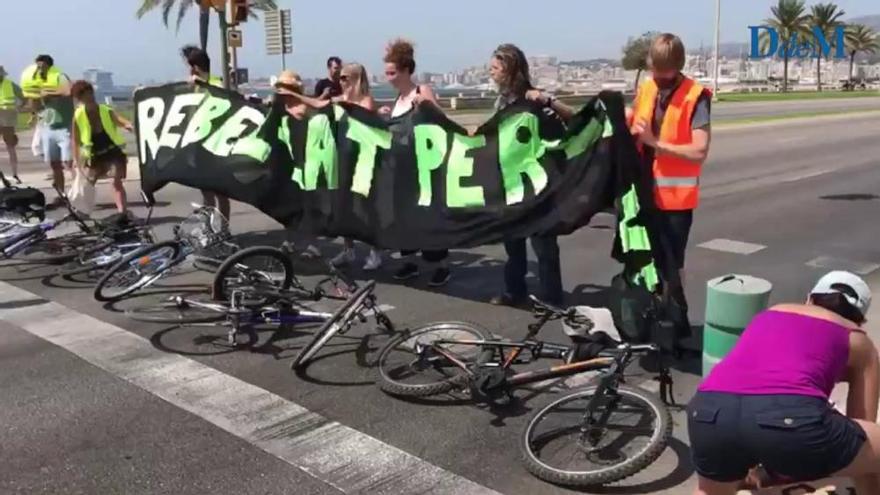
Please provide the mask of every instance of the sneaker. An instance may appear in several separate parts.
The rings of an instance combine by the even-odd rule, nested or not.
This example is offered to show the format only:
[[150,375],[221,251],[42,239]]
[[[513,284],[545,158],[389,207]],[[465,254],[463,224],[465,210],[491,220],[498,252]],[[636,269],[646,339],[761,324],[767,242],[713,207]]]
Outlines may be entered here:
[[378,269],[382,264],[382,257],[379,251],[371,249],[363,267],[363,270],[368,271],[372,271]]
[[416,277],[420,276],[420,270],[418,265],[414,263],[406,263],[393,275],[394,279],[399,280],[407,280]]
[[346,248],[331,260],[331,264],[336,267],[347,265],[352,263],[355,261],[356,257],[354,249]]
[[428,283],[429,286],[434,287],[438,287],[443,286],[447,284],[451,277],[451,273],[449,269],[445,267],[442,267],[435,270],[433,274]]

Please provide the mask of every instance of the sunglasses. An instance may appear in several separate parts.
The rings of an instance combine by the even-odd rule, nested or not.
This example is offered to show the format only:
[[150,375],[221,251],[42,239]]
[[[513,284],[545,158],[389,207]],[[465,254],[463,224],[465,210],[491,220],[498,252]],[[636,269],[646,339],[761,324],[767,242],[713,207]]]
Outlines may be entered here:
[[351,76],[346,75],[342,74],[344,75],[340,75],[340,81],[345,81],[345,82],[349,81],[350,77]]
[[389,77],[393,77],[397,75],[397,72],[395,71],[385,71],[385,76]]

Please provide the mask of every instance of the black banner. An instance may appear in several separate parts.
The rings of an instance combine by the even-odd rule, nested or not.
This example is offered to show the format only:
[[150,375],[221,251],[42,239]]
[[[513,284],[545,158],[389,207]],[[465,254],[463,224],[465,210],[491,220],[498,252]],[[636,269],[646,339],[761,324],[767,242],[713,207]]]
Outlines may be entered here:
[[605,92],[589,101],[566,128],[540,106],[522,101],[499,112],[472,135],[428,103],[390,122],[371,112],[342,102],[311,113],[302,120],[293,119],[279,104],[268,110],[218,88],[180,83],[141,90],[135,95],[137,132],[143,190],[149,194],[172,182],[216,192],[255,206],[287,227],[328,236],[345,235],[379,247],[399,249],[435,249],[468,247],[535,235],[567,234],[588,223],[597,212],[614,207],[615,201],[634,191],[640,174],[636,152],[624,120],[623,99],[619,93]]

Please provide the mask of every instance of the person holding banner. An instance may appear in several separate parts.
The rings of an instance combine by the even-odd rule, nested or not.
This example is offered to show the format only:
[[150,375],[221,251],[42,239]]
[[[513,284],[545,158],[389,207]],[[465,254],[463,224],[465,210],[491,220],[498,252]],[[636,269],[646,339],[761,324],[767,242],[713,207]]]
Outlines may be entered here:
[[[490,61],[490,76],[497,85],[500,95],[496,101],[495,108],[499,111],[517,102],[528,101],[540,104],[545,107],[544,114],[548,119],[559,119],[568,120],[575,114],[573,109],[535,88],[531,83],[528,62],[522,50],[512,44],[502,44],[494,52]],[[531,237],[531,245],[538,259],[538,272],[541,289],[540,297],[546,302],[558,306],[562,305],[563,297],[559,249],[556,236],[540,237]],[[503,242],[508,258],[504,270],[505,292],[491,299],[491,304],[516,306],[526,303],[528,290],[525,278],[527,273],[527,252],[525,239],[513,239]],[[565,130],[563,125],[547,125],[540,128]],[[551,140],[561,138],[562,134],[555,136],[541,136]]]
[[[209,84],[213,86],[222,87],[223,83],[221,78],[216,76],[212,76],[210,72],[210,58],[206,51],[191,45],[186,45],[181,50],[181,54],[189,69],[189,79],[194,82],[199,81]],[[223,217],[230,221],[231,209],[230,201],[227,197],[219,195],[209,191],[201,190],[203,206],[217,207]]]
[[[685,254],[695,210],[698,204],[699,182],[702,166],[708,155],[711,139],[710,108],[711,92],[681,72],[685,63],[685,48],[680,38],[669,32],[655,38],[649,51],[648,63],[653,75],[642,83],[636,95],[632,109],[628,114],[631,124],[631,133],[636,137],[645,165],[651,167],[654,183],[654,197],[657,210],[658,235],[662,248],[670,253],[672,266],[662,266],[667,293],[679,304],[686,316],[687,306],[683,289],[684,280]],[[681,327],[689,327],[688,322],[682,322]]]
[[[384,59],[386,80],[399,92],[393,108],[385,106],[380,109],[380,113],[390,117],[392,122],[396,119],[404,116],[415,109],[422,102],[427,102],[434,105],[439,109],[435,94],[429,85],[416,83],[413,79],[416,64],[414,58],[414,48],[411,42],[401,39],[396,39],[387,46]],[[451,274],[447,264],[448,250],[426,250],[421,252],[424,261],[435,266],[434,271],[428,283],[429,286],[436,287],[443,286],[449,281]],[[420,273],[419,265],[414,262],[412,258],[417,251],[400,251],[405,263],[394,275],[395,280],[405,280],[418,277]]]
[[[375,101],[370,92],[369,80],[367,72],[363,65],[356,63],[350,63],[343,66],[339,75],[339,81],[342,91],[341,96],[332,98],[332,101],[342,101],[358,105],[373,112],[376,108]],[[336,266],[355,262],[354,240],[345,238],[343,251],[331,261]],[[378,269],[382,263],[381,253],[372,247],[362,269],[369,271]]]
[[[327,99],[316,96],[309,97],[302,94],[302,85],[298,75],[290,71],[286,71],[279,75],[276,84],[278,94],[293,104],[285,106],[293,118],[300,120],[305,117],[306,106],[316,108],[323,108],[335,102],[346,102],[354,104],[370,111],[375,111],[375,101],[370,92],[369,79],[365,68],[359,63],[349,63],[342,68],[338,75],[342,91],[341,95]],[[335,266],[347,265],[354,262],[356,258],[353,239],[345,238],[343,251],[333,258],[330,263]],[[382,263],[381,253],[377,250],[371,248],[363,269],[369,271],[378,269]]]

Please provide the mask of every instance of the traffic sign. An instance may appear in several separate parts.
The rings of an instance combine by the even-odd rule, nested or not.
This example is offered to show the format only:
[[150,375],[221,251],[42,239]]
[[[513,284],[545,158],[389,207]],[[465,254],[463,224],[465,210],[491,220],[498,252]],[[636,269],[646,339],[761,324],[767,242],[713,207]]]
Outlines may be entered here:
[[282,55],[292,53],[292,41],[291,14],[288,8],[283,10],[276,10],[267,12],[264,17],[265,41],[266,51],[268,55]]
[[227,36],[228,46],[234,48],[242,48],[242,32],[239,30],[231,29],[227,31]]

